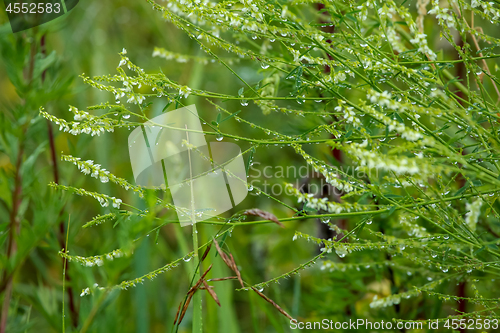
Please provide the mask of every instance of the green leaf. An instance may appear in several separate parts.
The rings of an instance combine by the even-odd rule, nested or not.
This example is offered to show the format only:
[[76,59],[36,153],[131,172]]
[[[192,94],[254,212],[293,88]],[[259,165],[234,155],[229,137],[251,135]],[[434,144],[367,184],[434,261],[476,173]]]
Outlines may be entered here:
[[371,221],[372,216],[370,215],[366,217],[361,221],[360,220],[360,224],[362,224],[359,228],[356,233],[356,238],[359,238],[359,236],[366,225],[366,224],[370,219]]
[[432,132],[436,133],[441,132],[445,130],[451,126],[449,124],[445,124],[445,125],[441,127],[441,128],[434,131]]
[[367,192],[363,194],[357,201],[357,203],[360,203],[372,193],[369,192]]
[[393,194],[385,194],[383,195],[387,198],[404,198],[404,196]]
[[[227,232],[225,233],[224,234],[221,239],[218,243],[220,248],[222,248],[229,233]],[[218,251],[215,251],[215,257],[217,257],[218,253]]]
[[300,65],[296,67],[288,73],[288,74],[285,78],[285,79],[289,79],[290,78],[297,72],[298,68],[302,67]]
[[399,123],[404,123],[404,121],[402,117],[397,113],[395,113],[394,116]]
[[495,244],[489,244],[486,246],[496,251],[500,250],[499,249],[499,247]]
[[476,187],[482,186],[483,185],[481,181],[482,180],[474,180],[473,182],[472,180],[472,185]]

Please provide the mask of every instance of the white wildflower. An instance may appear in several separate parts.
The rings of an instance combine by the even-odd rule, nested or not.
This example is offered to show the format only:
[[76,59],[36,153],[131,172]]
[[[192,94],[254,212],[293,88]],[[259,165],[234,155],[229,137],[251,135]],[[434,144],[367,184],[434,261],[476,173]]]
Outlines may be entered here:
[[118,199],[114,197],[110,198],[112,199],[113,204],[112,204],[114,208],[118,208],[119,209],[122,202],[122,200],[120,199]]

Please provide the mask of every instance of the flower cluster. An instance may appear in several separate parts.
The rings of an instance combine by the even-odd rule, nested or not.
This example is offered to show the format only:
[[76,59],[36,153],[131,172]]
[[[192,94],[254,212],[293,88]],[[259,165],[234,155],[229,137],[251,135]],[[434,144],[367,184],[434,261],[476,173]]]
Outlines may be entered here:
[[183,86],[179,88],[179,95],[184,97],[185,98],[186,98],[191,94],[192,90],[192,89],[186,86]]
[[[299,154],[305,159],[306,163],[312,166],[315,171],[321,174],[325,177],[326,182],[330,184],[340,190],[340,191],[349,192],[353,191],[356,188],[350,182],[339,179],[339,174],[334,172],[333,168],[324,165],[315,160],[303,150],[301,146],[297,144],[292,144],[292,146],[298,154]],[[358,189],[361,189],[358,184]]]
[[338,271],[344,272],[348,270],[355,270],[359,271],[362,269],[367,269],[371,268],[378,269],[382,269],[387,266],[395,266],[394,262],[390,261],[376,262],[354,263],[335,262],[331,260],[324,260],[320,269],[323,270],[328,270],[329,272]]
[[433,0],[433,7],[429,12],[428,10],[428,14],[432,14],[437,16],[436,17],[439,21],[440,24],[446,26],[450,28],[455,26],[455,19],[452,14],[451,16],[452,11],[448,8],[441,8],[439,5],[439,1]]
[[92,294],[95,290],[99,290],[102,291],[106,289],[107,288],[101,287],[99,287],[97,283],[93,283],[95,284],[91,287],[93,288],[86,287],[88,288],[83,289],[80,295],[80,297],[84,297],[84,296]]
[[418,47],[418,51],[422,53],[427,55],[431,60],[435,60],[437,59],[437,55],[429,48],[426,37],[427,37],[427,35],[423,33],[417,33],[410,41],[410,42]]
[[367,19],[368,15],[368,10],[371,9],[375,8],[379,5],[376,2],[376,0],[368,0],[363,2],[362,1],[361,5],[357,6],[356,9],[359,10],[359,17],[361,21],[365,21]]
[[497,21],[500,17],[500,10],[497,8],[493,6],[494,2],[488,2],[480,0],[471,0],[471,7],[474,8],[480,7],[482,8],[482,12],[485,15],[489,16],[489,18],[493,21]]
[[117,289],[126,290],[130,287],[134,287],[138,284],[142,284],[146,279],[148,280],[152,280],[156,278],[157,276],[174,268],[178,266],[179,266],[179,262],[183,259],[181,258],[182,259],[178,259],[173,262],[153,271],[143,276],[130,280],[124,281],[117,285],[112,288]]
[[[415,141],[424,137],[420,132],[409,128],[403,123],[390,118],[384,114],[377,111],[372,107],[367,106],[362,109],[387,126],[389,131],[395,131],[402,135],[401,137],[409,141]],[[405,110],[406,108],[398,102],[392,99],[392,94],[386,91],[381,93],[371,90],[367,93],[367,97],[371,103],[377,104],[383,107],[400,112]],[[420,116],[417,114],[414,116],[418,119]]]
[[412,216],[406,213],[402,213],[399,218],[399,222],[403,227],[405,229],[409,236],[414,237],[425,237],[429,235],[429,234],[426,228],[422,226],[417,224],[418,218],[418,216]]
[[[120,104],[120,98],[127,97],[127,103],[142,104],[146,97],[139,93],[134,92],[134,86],[140,89],[144,83],[151,84],[148,80],[148,76],[143,73],[143,70],[136,66],[126,57],[122,57],[122,58],[117,69],[121,75],[94,77],[92,80],[91,78],[82,76],[85,83],[102,91],[106,91],[112,93],[115,97],[115,103]],[[120,67],[127,63],[127,67],[139,74],[139,76],[131,77],[126,75],[122,68]],[[98,81],[111,82],[121,82],[124,87],[116,87],[112,85],[105,85],[98,82]]]
[[395,15],[397,14],[396,10],[391,6],[388,7],[385,3],[381,8],[378,9],[378,13],[381,19],[386,19],[384,18],[392,19],[394,14]]
[[335,83],[333,84],[339,84],[337,83],[341,82],[345,81],[347,77],[345,72],[343,71],[331,71],[331,73],[329,79],[326,81],[331,82]]
[[346,106],[346,102],[342,100],[337,101],[340,104],[333,109],[337,112],[343,112],[344,114],[344,118],[348,123],[352,123],[355,126],[361,126],[361,120],[357,117],[353,107],[349,106]]
[[397,33],[395,29],[392,27],[386,27],[386,35],[387,39],[391,44],[394,50],[400,53],[406,51],[406,48],[402,42],[400,37]]
[[127,99],[127,103],[142,104],[144,102],[145,98],[145,96],[141,95],[134,94]]
[[90,288],[86,287],[88,288],[83,289],[81,295],[80,293],[80,297],[87,296],[85,295],[90,295]]
[[416,174],[423,171],[419,166],[415,158],[408,158],[404,156],[395,156],[378,154],[376,151],[365,149],[367,142],[362,143],[350,143],[345,146],[348,153],[359,162],[360,166],[365,166],[371,169],[380,169],[393,172],[397,174]]
[[[263,14],[261,10],[253,0],[240,0],[240,1],[244,6],[241,11],[243,14],[248,13],[246,14],[256,19],[257,21],[262,22],[264,18]],[[286,8],[283,9],[282,16],[284,17],[286,14]]]
[[316,245],[320,245],[323,244],[323,240],[320,238],[315,237],[301,232],[299,231],[295,231],[295,233],[292,239],[292,241],[294,241],[298,239],[298,238],[305,239],[309,242],[313,241],[311,242],[318,244]]
[[395,304],[399,304],[402,298],[409,299],[407,298],[418,296],[420,293],[417,291],[414,290],[406,292],[397,294],[395,294],[382,298],[378,299],[378,295],[375,295],[370,305],[371,308],[375,308],[386,307],[391,306]]
[[104,259],[111,260],[122,257],[124,253],[121,249],[113,250],[113,251],[103,255],[93,256],[89,257],[77,256],[73,256],[68,254],[63,251],[60,251],[59,254],[64,258],[71,262],[71,261],[76,262],[86,267],[101,266],[104,264]]
[[[90,221],[86,223],[81,227],[83,228],[87,228],[89,227],[98,225],[107,221],[114,220],[112,219],[116,218],[116,214],[112,213],[107,213],[109,214],[99,215],[95,217]],[[127,212],[128,215],[131,212]]]
[[373,90],[369,90],[367,97],[370,101],[370,102],[375,104],[376,103],[383,107],[387,107],[389,109],[395,110],[399,107],[395,100],[392,99],[392,95],[391,93],[387,91],[383,91],[382,93],[377,92]]
[[89,118],[90,114],[88,112],[80,110],[79,111],[76,107],[70,106],[69,111],[74,113],[74,120],[78,121],[83,120],[87,118]]
[[80,120],[83,122],[68,122],[64,119],[60,119],[46,112],[41,107],[40,113],[43,117],[56,124],[59,125],[59,130],[75,135],[82,134],[80,133],[89,134],[92,136],[101,134],[105,132],[114,132],[114,127],[118,125],[118,121],[103,116],[101,117],[94,116],[84,111],[80,111],[74,107],[70,107],[69,111],[73,112],[75,120]]
[[[191,60],[198,62],[205,65],[215,62],[215,60],[208,57],[195,56],[176,53],[165,49],[160,47],[155,47],[152,54],[153,57],[158,57],[163,58],[167,60],[171,60],[175,61],[179,63],[186,63]],[[238,63],[241,59],[235,58],[224,58],[223,61],[229,65],[233,65],[234,63]]]

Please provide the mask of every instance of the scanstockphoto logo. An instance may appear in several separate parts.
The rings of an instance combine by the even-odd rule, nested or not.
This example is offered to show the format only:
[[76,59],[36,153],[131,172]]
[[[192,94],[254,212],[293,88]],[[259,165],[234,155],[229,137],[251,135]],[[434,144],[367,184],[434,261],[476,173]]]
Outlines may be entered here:
[[78,4],[79,0],[4,0],[5,7],[13,33],[19,32],[46,23],[66,14]]
[[150,120],[132,131],[128,139],[129,151],[132,169],[136,184],[148,188],[161,188],[170,190],[179,220],[183,227],[218,215],[230,209],[242,201],[246,197],[248,192],[245,166],[239,146],[233,143],[225,142],[207,142],[195,106],[191,105],[165,113]]

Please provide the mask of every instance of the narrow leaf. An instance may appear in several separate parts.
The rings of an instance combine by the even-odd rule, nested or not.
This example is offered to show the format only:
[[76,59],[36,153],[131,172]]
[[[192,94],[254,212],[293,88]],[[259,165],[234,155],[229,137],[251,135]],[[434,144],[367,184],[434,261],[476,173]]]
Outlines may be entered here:
[[218,122],[221,123],[225,121],[228,120],[233,117],[237,115],[237,114],[241,112],[241,110],[239,110],[226,117],[220,121]]

